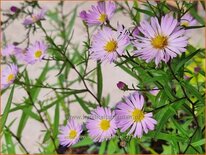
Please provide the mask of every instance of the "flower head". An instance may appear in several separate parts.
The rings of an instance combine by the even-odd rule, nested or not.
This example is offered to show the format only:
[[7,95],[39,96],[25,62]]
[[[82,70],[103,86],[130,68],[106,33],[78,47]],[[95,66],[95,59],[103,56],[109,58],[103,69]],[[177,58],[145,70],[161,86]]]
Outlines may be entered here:
[[37,41],[36,40],[35,44],[34,44],[30,46],[29,47],[25,55],[25,61],[30,64],[33,64],[38,61],[41,61],[45,54],[47,49],[47,47],[43,42]]
[[116,126],[115,113],[108,108],[98,107],[93,111],[92,111],[90,116],[88,120],[87,119],[86,127],[88,130],[89,136],[96,142],[101,142],[105,140],[109,140],[110,139],[115,135],[117,127]]
[[127,30],[122,28],[123,27],[119,27],[117,32],[107,27],[104,27],[101,31],[100,29],[98,33],[94,35],[92,43],[92,46],[90,50],[91,54],[91,58],[96,60],[100,60],[102,62],[106,60],[110,62],[110,63],[116,60],[118,56],[121,56],[124,52],[125,48],[127,47],[129,43],[129,39]]
[[67,124],[67,125],[60,128],[60,133],[58,137],[61,145],[66,146],[70,146],[75,144],[79,141],[80,135],[82,132],[82,126],[78,124],[72,119],[70,119]]
[[1,56],[7,56],[14,55],[20,51],[21,49],[12,44],[7,45],[4,49],[3,49],[1,54],[3,55]]
[[143,132],[147,133],[150,130],[154,130],[154,125],[157,124],[156,119],[155,121],[152,117],[152,113],[144,113],[143,109],[144,101],[144,97],[136,92],[132,94],[131,94],[127,97],[124,98],[124,101],[118,103],[115,110],[116,114],[117,121],[117,125],[121,132],[125,132],[127,130],[129,131],[128,134],[129,135],[133,134],[134,137],[138,137],[141,138],[143,134]]
[[89,10],[88,13],[86,11],[82,11],[80,14],[80,16],[82,19],[83,20],[89,25],[99,25],[103,24],[108,20],[110,20],[113,15],[116,8],[115,3],[111,2],[112,1],[107,2],[103,1],[99,1],[101,2],[98,2],[97,6],[93,6],[92,4],[92,10]]
[[9,64],[11,65],[5,66],[7,67],[3,69],[1,75],[1,89],[5,89],[6,88],[11,84],[13,83],[15,79],[18,72],[18,68],[17,65],[13,64]]
[[197,22],[190,14],[186,14],[181,18],[180,23],[180,25],[183,26],[187,27],[190,26],[194,26],[198,23]]
[[46,11],[46,9],[41,9],[40,12],[32,14],[31,17],[28,17],[24,20],[23,25],[27,26],[35,23],[39,21],[44,19]]
[[182,53],[186,51],[185,47],[187,46],[188,42],[188,37],[185,36],[185,30],[181,28],[177,20],[172,17],[173,16],[166,15],[161,18],[161,24],[156,17],[152,17],[150,23],[146,21],[141,22],[140,25],[139,30],[142,34],[144,36],[137,36],[133,43],[136,47],[137,49],[134,53],[147,62],[154,60],[156,65],[157,65],[161,62],[159,61],[163,61],[166,63],[171,59],[169,58],[173,58]]

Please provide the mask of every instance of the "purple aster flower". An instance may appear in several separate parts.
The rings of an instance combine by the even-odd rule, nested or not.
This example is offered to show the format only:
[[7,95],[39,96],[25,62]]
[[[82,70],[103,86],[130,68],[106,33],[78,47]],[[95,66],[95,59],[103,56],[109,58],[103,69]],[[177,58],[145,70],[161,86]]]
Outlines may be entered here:
[[100,60],[102,62],[106,60],[110,62],[110,63],[115,61],[119,55],[120,57],[124,52],[125,48],[129,45],[129,38],[128,36],[129,34],[127,30],[120,27],[119,26],[118,31],[114,31],[111,29],[107,27],[102,28],[104,29],[98,31],[98,33],[93,36],[92,45],[90,50],[91,54],[91,58],[96,60]]
[[80,16],[82,19],[83,20],[89,25],[99,25],[103,24],[108,20],[110,20],[114,13],[116,8],[115,3],[111,2],[112,1],[107,2],[103,1],[99,1],[101,2],[98,2],[97,6],[93,6],[92,4],[92,10],[89,10],[88,13],[86,11],[82,11],[80,14]]
[[70,119],[67,124],[67,125],[60,128],[60,134],[58,136],[60,144],[64,146],[68,146],[67,147],[75,144],[79,141],[80,135],[82,132],[82,126],[78,124],[72,119]]
[[7,66],[2,70],[1,77],[1,89],[5,89],[6,88],[11,84],[13,83],[15,79],[18,72],[18,68],[17,65],[13,64],[11,64]]
[[144,99],[143,96],[136,92],[132,94],[131,94],[127,97],[124,98],[124,101],[120,102],[117,104],[115,112],[116,112],[117,123],[117,127],[121,129],[119,130],[122,132],[124,132],[128,130],[128,135],[134,134],[133,135],[134,137],[138,137],[141,138],[143,134],[143,132],[148,133],[149,130],[154,130],[155,124],[157,124],[156,120],[155,120],[151,117],[153,116],[152,113],[144,113],[143,108],[144,103]]
[[153,90],[150,90],[150,93],[155,96],[159,93],[160,90],[156,87],[155,86]]
[[197,22],[190,14],[186,14],[181,18],[180,25],[183,26],[187,27],[190,26],[194,26],[198,23]]
[[1,52],[2,56],[6,56],[15,55],[17,51],[18,53],[21,49],[12,44],[7,45],[3,50],[2,48],[2,54]]
[[45,42],[36,41],[35,44],[34,44],[30,46],[29,47],[25,55],[25,61],[29,64],[33,64],[38,61],[41,61],[42,59],[45,55],[47,49],[47,45],[45,44],[43,43]]
[[136,55],[143,59],[147,62],[154,60],[156,65],[157,65],[161,62],[159,61],[163,61],[166,63],[171,59],[169,58],[173,58],[182,53],[186,51],[185,47],[187,46],[188,42],[188,37],[185,36],[185,30],[181,28],[177,20],[172,17],[173,16],[166,15],[161,18],[161,24],[156,17],[152,17],[150,23],[146,21],[141,21],[139,29],[143,36],[137,36],[133,43],[136,47],[137,49],[135,52]]
[[41,9],[40,12],[32,14],[31,17],[28,17],[24,20],[23,25],[27,26],[35,23],[39,21],[44,19],[46,11],[48,10],[44,9]]
[[115,134],[117,129],[116,124],[115,116],[115,112],[108,108],[98,107],[93,111],[91,112],[91,116],[90,114],[88,121],[87,119],[86,127],[88,130],[89,136],[94,140],[92,141],[98,142],[102,142],[102,141],[111,139]]

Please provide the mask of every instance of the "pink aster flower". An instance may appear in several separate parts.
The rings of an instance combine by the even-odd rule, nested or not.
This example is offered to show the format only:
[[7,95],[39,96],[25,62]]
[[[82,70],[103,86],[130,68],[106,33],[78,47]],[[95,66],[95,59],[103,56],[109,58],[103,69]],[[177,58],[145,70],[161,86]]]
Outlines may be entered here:
[[38,41],[36,41],[35,44],[34,44],[30,46],[29,47],[25,55],[25,61],[29,64],[33,64],[38,61],[41,61],[42,59],[45,55],[47,49],[47,45],[42,42]]
[[129,42],[128,32],[127,30],[122,28],[123,27],[119,27],[117,32],[107,27],[105,27],[101,30],[99,30],[99,32],[93,36],[92,45],[90,50],[91,54],[91,58],[96,60],[100,60],[102,62],[106,60],[110,62],[110,63],[115,61],[119,55],[120,56],[123,55],[125,49],[129,44],[130,40]]
[[144,101],[144,97],[136,92],[132,94],[131,94],[127,97],[124,98],[124,101],[118,103],[115,110],[116,114],[117,121],[117,125],[121,132],[124,132],[128,130],[128,135],[134,134],[133,135],[134,137],[138,137],[141,138],[143,134],[143,132],[148,133],[149,130],[154,130],[155,124],[157,124],[156,119],[155,121],[152,117],[152,113],[144,113],[143,109]]
[[167,15],[161,18],[161,22],[159,23],[158,19],[156,17],[152,17],[150,23],[146,21],[142,21],[140,24],[139,29],[143,36],[137,36],[135,40],[134,41],[134,45],[135,45],[137,49],[135,52],[136,55],[143,59],[147,62],[154,60],[156,65],[157,65],[161,62],[159,61],[163,61],[166,63],[171,59],[182,53],[186,51],[186,47],[188,43],[188,37],[185,36],[185,31],[184,29],[180,27],[179,22],[171,16]]
[[114,13],[116,8],[115,3],[111,2],[112,1],[107,2],[103,1],[99,1],[101,2],[98,2],[97,6],[93,6],[92,4],[92,10],[89,10],[88,13],[86,11],[82,11],[80,14],[80,16],[82,19],[83,20],[89,25],[99,25],[103,24],[108,20],[110,20]]
[[109,140],[110,139],[115,135],[117,127],[116,126],[115,114],[113,110],[112,112],[111,109],[107,108],[100,107],[96,107],[98,108],[91,112],[91,116],[90,114],[88,121],[87,119],[86,127],[88,130],[89,135],[93,140],[93,141],[97,142],[101,142],[105,140]]
[[17,65],[13,64],[11,64],[7,66],[2,70],[1,77],[1,89],[5,89],[6,88],[11,84],[13,83],[15,79],[18,72],[18,68]]
[[46,11],[48,10],[44,9],[41,9],[40,12],[32,14],[31,17],[28,17],[24,20],[23,25],[27,26],[35,23],[39,21],[44,19]]
[[3,48],[1,53],[2,55],[3,56],[7,56],[14,55],[21,50],[21,49],[12,44],[7,45],[4,49]]
[[68,146],[67,147],[75,144],[79,141],[80,135],[82,132],[82,126],[78,124],[72,119],[70,119],[67,124],[67,125],[60,128],[60,134],[58,136],[60,144],[64,146]]
[[194,26],[198,23],[197,22],[190,14],[186,14],[181,18],[180,23],[180,25],[183,26],[187,27],[190,26]]

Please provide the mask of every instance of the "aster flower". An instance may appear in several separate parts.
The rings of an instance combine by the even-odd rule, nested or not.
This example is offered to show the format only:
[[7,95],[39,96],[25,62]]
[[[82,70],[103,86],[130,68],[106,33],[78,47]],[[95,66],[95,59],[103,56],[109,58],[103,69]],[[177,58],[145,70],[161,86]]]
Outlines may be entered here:
[[92,111],[90,116],[88,120],[87,119],[86,127],[88,130],[89,135],[93,140],[93,141],[97,142],[101,142],[105,140],[109,140],[110,139],[115,135],[117,127],[116,126],[115,114],[114,111],[110,111],[112,110],[108,108],[98,107],[93,111]]
[[80,16],[82,19],[83,20],[89,25],[100,25],[104,24],[107,20],[110,20],[114,13],[116,8],[115,3],[111,2],[112,1],[107,2],[103,1],[99,1],[101,2],[98,2],[97,6],[92,5],[92,10],[89,10],[88,13],[86,11],[82,11],[80,14]]
[[154,89],[149,91],[152,95],[156,96],[160,91],[158,88],[159,87],[154,87]]
[[47,49],[47,44],[46,46],[43,42],[37,41],[36,40],[35,44],[29,46],[29,47],[25,55],[25,61],[29,64],[33,64],[38,61],[41,61],[45,54]]
[[172,17],[173,16],[166,15],[161,18],[161,24],[156,17],[152,17],[150,23],[146,21],[142,21],[140,24],[139,29],[143,36],[137,36],[133,43],[137,49],[135,52],[136,55],[143,59],[147,62],[154,60],[156,65],[157,65],[161,62],[159,61],[163,61],[166,63],[171,59],[182,53],[186,51],[185,47],[187,46],[188,42],[188,37],[185,36],[185,30],[181,28],[177,20]]
[[190,26],[194,26],[198,23],[197,22],[190,14],[186,14],[181,18],[180,23],[180,25],[183,26],[187,27]]
[[11,64],[7,66],[2,70],[1,77],[1,89],[5,89],[6,88],[11,84],[13,83],[15,79],[18,72],[18,68],[17,65],[13,64]]
[[75,144],[79,141],[80,135],[82,132],[82,126],[78,124],[72,119],[70,119],[67,124],[67,125],[60,128],[60,134],[58,136],[59,140],[61,145],[66,146],[67,146],[67,147]]
[[152,113],[144,113],[143,109],[144,101],[144,97],[136,92],[132,94],[131,94],[127,97],[124,98],[124,101],[118,103],[115,110],[117,121],[117,127],[121,129],[119,130],[122,132],[124,132],[128,130],[128,135],[134,134],[133,135],[134,137],[138,137],[141,138],[143,134],[143,132],[148,133],[149,130],[154,130],[154,125],[157,124],[156,119],[155,121],[152,117]]
[[21,49],[12,44],[7,45],[4,49],[3,48],[1,53],[2,55],[3,56],[7,56],[14,55],[21,50]]
[[27,26],[35,23],[39,21],[44,19],[46,11],[46,9],[41,9],[40,12],[32,14],[31,17],[28,17],[24,20],[23,25]]
[[107,27],[105,27],[101,30],[99,30],[99,32],[93,36],[92,45],[90,49],[91,54],[91,58],[96,60],[100,60],[102,62],[106,60],[110,62],[110,63],[115,61],[119,55],[120,57],[124,52],[125,48],[129,45],[129,41],[128,32],[127,30],[121,27],[119,27],[117,32]]

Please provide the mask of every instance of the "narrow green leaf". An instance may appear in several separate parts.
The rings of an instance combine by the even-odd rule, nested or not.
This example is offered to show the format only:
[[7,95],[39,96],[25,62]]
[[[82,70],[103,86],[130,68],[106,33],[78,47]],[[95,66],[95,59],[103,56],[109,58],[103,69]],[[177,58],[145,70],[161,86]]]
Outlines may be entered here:
[[84,101],[75,94],[74,95],[82,108],[83,108],[86,113],[89,114],[90,112],[89,108],[87,107]]
[[8,154],[16,154],[15,147],[15,146],[13,142],[12,137],[9,131],[6,130],[4,133],[6,143]]
[[102,75],[101,64],[99,63],[97,63],[97,97],[99,101],[101,101],[103,86],[103,79]]
[[138,11],[139,12],[140,12],[149,16],[154,16],[154,13],[148,10],[144,10],[139,8],[134,7],[134,9]]
[[87,137],[83,137],[83,139],[81,140],[76,144],[72,146],[74,148],[86,146],[92,145],[93,143],[93,142],[89,136],[85,136]]
[[53,129],[53,133],[54,137],[56,137],[58,133],[59,125],[59,116],[60,118],[59,114],[60,110],[59,109],[59,101],[56,105],[54,118]]
[[2,132],[3,128],[4,127],[7,120],[7,119],[10,109],[13,97],[15,85],[13,85],[12,89],[11,89],[9,97],[7,101],[6,106],[4,110],[3,115],[1,121],[1,131],[0,132]]
[[99,154],[104,154],[106,149],[106,146],[107,142],[105,141],[104,140],[101,144],[99,151]]

